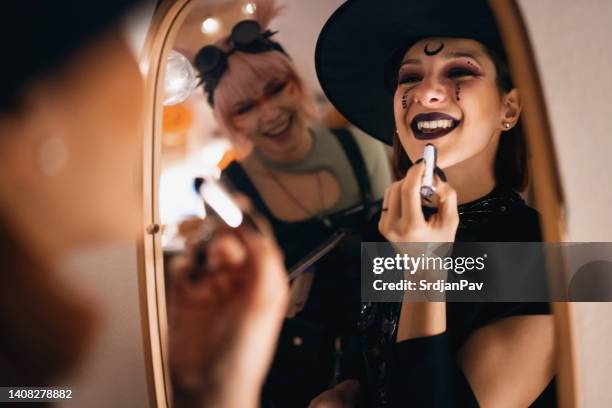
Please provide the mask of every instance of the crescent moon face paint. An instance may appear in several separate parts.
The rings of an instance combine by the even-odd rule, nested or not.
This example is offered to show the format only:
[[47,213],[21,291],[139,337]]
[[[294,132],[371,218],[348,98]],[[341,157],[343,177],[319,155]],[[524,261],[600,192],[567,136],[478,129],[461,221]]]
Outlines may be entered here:
[[431,56],[435,55],[441,51],[444,47],[444,43],[442,42],[440,42],[437,48],[435,48],[431,50],[429,49],[430,43],[427,43],[424,48],[424,53],[429,56]]
[[431,202],[431,198],[434,194],[436,190],[434,184],[434,169],[436,168],[437,154],[436,149],[434,145],[428,143],[425,147],[423,154],[423,158],[425,163],[425,171],[423,176],[422,183],[420,190],[421,197],[425,200]]

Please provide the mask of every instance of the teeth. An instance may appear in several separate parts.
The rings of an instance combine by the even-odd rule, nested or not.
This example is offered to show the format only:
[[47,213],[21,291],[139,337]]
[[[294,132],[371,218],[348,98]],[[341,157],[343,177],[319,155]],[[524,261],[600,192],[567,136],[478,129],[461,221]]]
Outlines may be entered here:
[[417,123],[417,127],[419,130],[424,129],[435,129],[442,128],[444,129],[449,128],[453,126],[453,121],[451,120],[437,120],[435,121],[420,121]]

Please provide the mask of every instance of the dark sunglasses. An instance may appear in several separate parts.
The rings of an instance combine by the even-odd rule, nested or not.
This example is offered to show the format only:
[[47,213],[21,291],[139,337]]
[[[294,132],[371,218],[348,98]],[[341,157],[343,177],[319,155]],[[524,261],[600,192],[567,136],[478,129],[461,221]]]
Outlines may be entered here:
[[214,45],[209,45],[204,47],[196,54],[195,61],[195,65],[199,73],[200,81],[199,85],[204,85],[204,89],[208,95],[208,102],[213,107],[213,93],[221,78],[227,69],[228,63],[227,64],[228,57],[237,51],[248,53],[260,53],[272,50],[275,50],[287,55],[283,48],[277,43],[269,39],[273,35],[277,33],[269,30],[262,32],[261,27],[257,21],[253,20],[243,20],[234,26],[229,37],[233,44],[233,48],[226,52]]

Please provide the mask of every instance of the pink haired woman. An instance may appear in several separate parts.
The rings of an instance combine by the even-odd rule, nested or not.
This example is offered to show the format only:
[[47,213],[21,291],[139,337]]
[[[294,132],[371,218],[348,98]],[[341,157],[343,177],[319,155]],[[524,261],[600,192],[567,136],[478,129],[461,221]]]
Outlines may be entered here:
[[356,232],[351,237],[292,282],[291,303],[281,335],[275,359],[263,392],[264,405],[295,407],[304,406],[318,394],[342,378],[348,356],[355,348],[356,319],[359,312],[359,254],[360,231],[391,180],[390,167],[382,144],[357,130],[330,129],[318,122],[314,102],[290,57],[273,37],[274,33],[267,28],[279,10],[273,1],[258,1],[254,18],[237,23],[230,34],[213,45],[203,46],[194,59],[207,99],[221,127],[237,148],[239,160],[231,164],[222,174],[240,191],[249,197],[257,208],[270,222],[285,256],[288,270],[340,229]]

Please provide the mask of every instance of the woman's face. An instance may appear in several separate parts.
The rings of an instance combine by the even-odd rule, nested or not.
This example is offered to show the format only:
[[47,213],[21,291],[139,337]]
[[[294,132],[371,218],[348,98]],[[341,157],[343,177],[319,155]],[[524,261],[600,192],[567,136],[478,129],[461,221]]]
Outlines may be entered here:
[[281,154],[290,152],[303,142],[304,116],[301,109],[302,93],[296,81],[290,78],[275,78],[266,83],[262,83],[258,94],[234,104],[231,108],[231,123],[234,130],[238,135],[247,139],[259,148],[272,153]]
[[514,125],[520,111],[516,91],[503,96],[496,83],[496,70],[493,62],[479,42],[467,39],[441,38],[428,38],[415,43],[404,55],[398,74],[398,84],[394,97],[394,115],[400,141],[411,161],[421,158],[425,145],[432,142],[438,149],[438,166],[445,168],[483,154],[493,161],[500,133],[506,121]]

